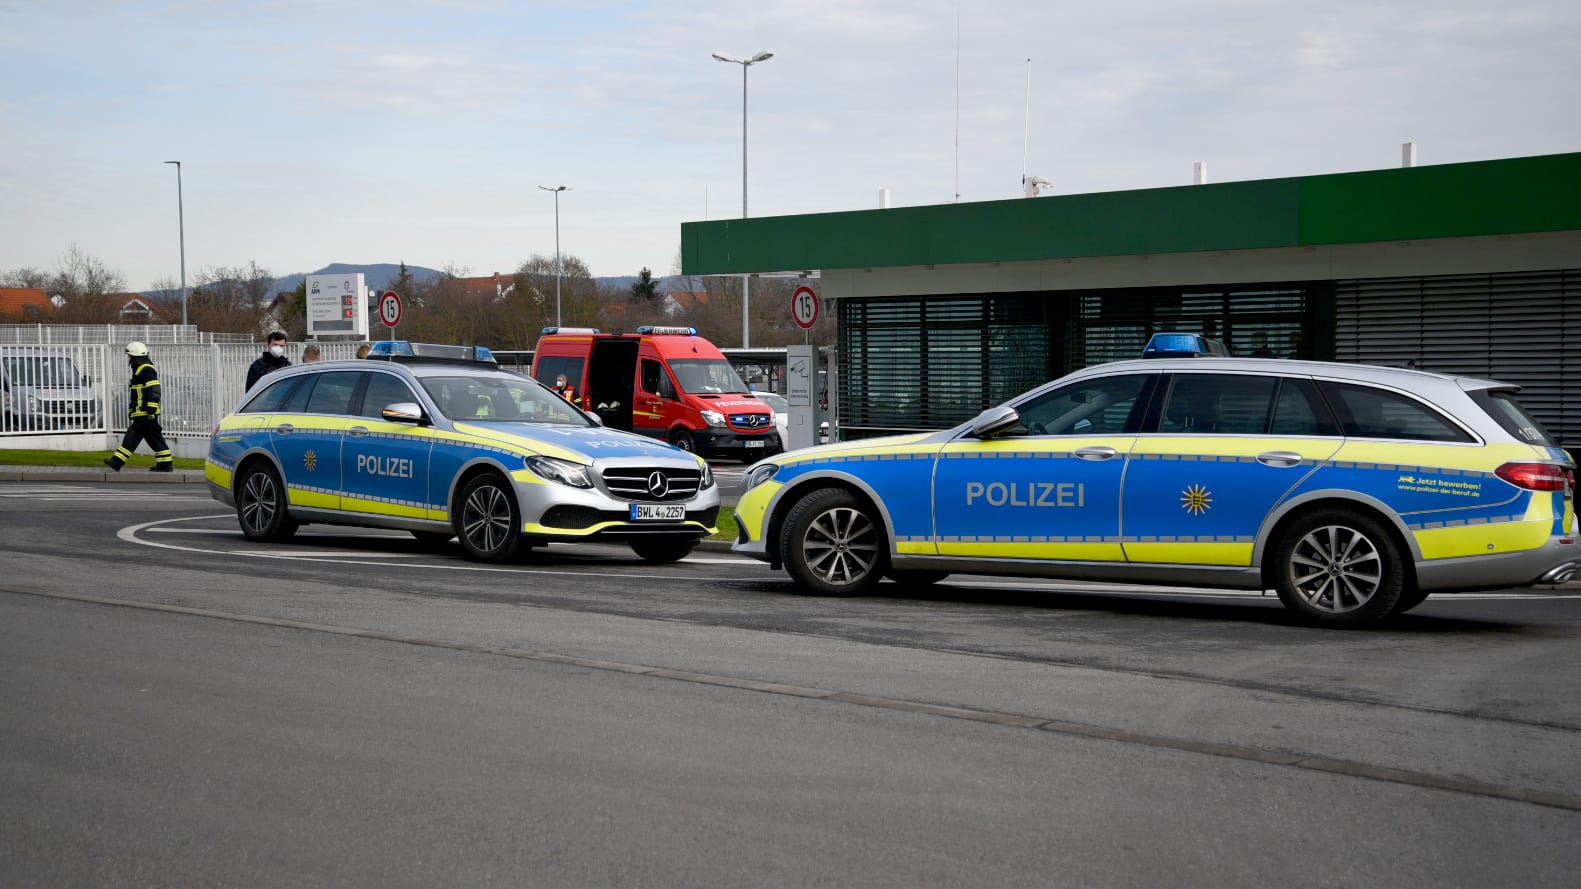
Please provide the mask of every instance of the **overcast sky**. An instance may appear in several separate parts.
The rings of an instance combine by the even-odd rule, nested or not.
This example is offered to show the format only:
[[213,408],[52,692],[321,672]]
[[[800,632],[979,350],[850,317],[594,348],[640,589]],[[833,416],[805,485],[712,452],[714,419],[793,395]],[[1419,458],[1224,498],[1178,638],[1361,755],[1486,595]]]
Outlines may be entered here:
[[485,275],[555,251],[554,199],[538,185],[573,185],[560,199],[560,246],[602,276],[671,271],[683,222],[741,215],[742,69],[709,56],[776,53],[749,71],[749,198],[752,217],[870,208],[889,187],[895,207],[951,202],[996,200],[1019,198],[1022,169],[1051,181],[1054,195],[1190,184],[1194,161],[1206,161],[1211,182],[1398,167],[1402,142],[1415,141],[1423,165],[1581,150],[1581,3],[1576,0],[1072,2],[1033,0],[694,0],[527,2],[496,0],[319,0],[132,2],[0,0],[0,268],[53,268],[72,244],[123,273],[131,290],[178,275],[176,159],[182,160],[188,281],[204,267],[258,264],[281,276],[337,262],[399,262]]

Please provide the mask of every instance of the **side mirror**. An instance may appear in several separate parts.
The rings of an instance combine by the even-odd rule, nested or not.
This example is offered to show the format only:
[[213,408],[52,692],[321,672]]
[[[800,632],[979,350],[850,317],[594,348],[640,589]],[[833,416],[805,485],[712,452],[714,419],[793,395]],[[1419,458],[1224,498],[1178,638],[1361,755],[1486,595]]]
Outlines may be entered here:
[[980,439],[990,439],[1015,427],[1020,421],[1019,413],[1014,408],[1007,405],[1001,405],[987,410],[981,413],[971,421],[968,431],[969,436]]
[[583,412],[585,416],[592,420],[595,425],[600,427],[604,426],[602,417],[596,412],[591,410],[584,410]]
[[415,403],[396,403],[385,406],[380,413],[386,421],[412,423],[418,425],[429,425],[421,407]]

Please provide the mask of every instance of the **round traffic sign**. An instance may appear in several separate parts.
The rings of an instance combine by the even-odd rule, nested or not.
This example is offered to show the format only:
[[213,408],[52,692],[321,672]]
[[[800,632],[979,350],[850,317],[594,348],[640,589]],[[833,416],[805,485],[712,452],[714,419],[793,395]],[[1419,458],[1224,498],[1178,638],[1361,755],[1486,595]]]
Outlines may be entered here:
[[394,328],[399,324],[402,314],[402,304],[399,295],[393,291],[387,291],[382,295],[379,305],[379,313],[382,321],[387,327]]
[[792,311],[793,319],[798,326],[804,329],[809,329],[816,323],[819,313],[819,302],[816,294],[809,286],[800,286],[795,290],[792,300]]

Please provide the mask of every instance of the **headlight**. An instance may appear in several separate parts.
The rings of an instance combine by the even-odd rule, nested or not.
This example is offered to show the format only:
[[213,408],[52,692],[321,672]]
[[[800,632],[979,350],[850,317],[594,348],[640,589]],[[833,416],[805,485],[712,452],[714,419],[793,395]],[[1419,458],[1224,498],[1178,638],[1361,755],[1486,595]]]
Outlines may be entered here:
[[760,462],[749,469],[743,476],[743,493],[773,478],[780,468],[779,464],[768,462]]
[[578,488],[592,488],[592,483],[587,466],[569,461],[545,456],[531,456],[526,459],[527,468],[543,479]]
[[715,484],[715,480],[712,474],[711,468],[706,462],[702,462],[699,490],[705,490],[711,487]]
[[708,410],[704,410],[700,412],[702,417],[710,426],[721,427],[725,425],[725,416],[720,412]]

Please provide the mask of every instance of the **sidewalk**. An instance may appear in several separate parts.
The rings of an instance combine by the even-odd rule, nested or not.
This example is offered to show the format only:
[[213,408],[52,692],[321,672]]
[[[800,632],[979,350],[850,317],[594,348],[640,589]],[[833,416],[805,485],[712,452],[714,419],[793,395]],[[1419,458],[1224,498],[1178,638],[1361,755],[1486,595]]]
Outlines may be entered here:
[[195,469],[178,469],[168,473],[155,473],[147,466],[130,465],[117,472],[104,467],[40,466],[19,465],[0,465],[0,481],[49,482],[78,481],[135,483],[156,483],[201,484],[205,482],[204,471]]

